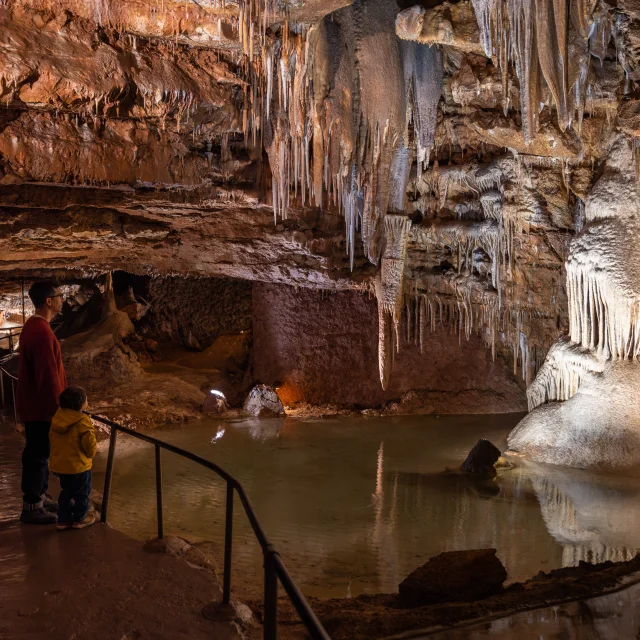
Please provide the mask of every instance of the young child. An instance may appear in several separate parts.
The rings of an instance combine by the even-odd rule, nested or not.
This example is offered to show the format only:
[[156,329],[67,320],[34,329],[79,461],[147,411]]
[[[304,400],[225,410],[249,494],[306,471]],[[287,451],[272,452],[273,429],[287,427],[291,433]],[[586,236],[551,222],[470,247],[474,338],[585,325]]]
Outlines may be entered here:
[[91,489],[91,477],[92,459],[95,455],[97,443],[94,428],[89,417],[81,412],[88,407],[86,391],[80,387],[69,386],[61,393],[59,399],[59,408],[53,418],[50,431],[50,441],[51,447],[50,470],[59,477],[62,490],[58,499],[59,508],[57,530],[63,530],[71,528],[80,529],[94,524],[96,518],[89,513],[89,496]]

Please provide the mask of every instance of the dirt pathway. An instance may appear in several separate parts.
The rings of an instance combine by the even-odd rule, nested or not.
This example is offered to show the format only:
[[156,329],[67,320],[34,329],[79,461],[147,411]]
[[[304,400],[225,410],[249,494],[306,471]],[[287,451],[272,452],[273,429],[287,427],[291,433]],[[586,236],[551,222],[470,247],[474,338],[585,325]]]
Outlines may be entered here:
[[238,637],[227,623],[208,620],[201,613],[204,606],[219,598],[219,589],[210,572],[193,568],[180,558],[144,552],[141,544],[104,525],[95,525],[88,529],[57,532],[54,526],[26,526],[20,524],[20,457],[22,444],[11,423],[0,422],[0,639],[38,638],[76,640],[100,638],[104,640],[169,639],[212,640]]

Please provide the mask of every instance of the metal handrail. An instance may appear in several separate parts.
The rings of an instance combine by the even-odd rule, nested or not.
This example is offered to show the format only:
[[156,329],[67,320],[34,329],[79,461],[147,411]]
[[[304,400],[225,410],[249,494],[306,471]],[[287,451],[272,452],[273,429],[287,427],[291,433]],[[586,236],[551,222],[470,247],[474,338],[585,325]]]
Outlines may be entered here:
[[[13,405],[14,421],[17,428],[18,422],[16,402],[16,384],[18,379],[1,366],[0,367],[0,406],[4,409],[5,405],[5,401],[4,382],[3,376],[6,375],[8,376],[11,382],[11,386]],[[4,363],[6,360],[1,361]]]
[[101,522],[106,523],[107,519],[118,431],[154,445],[155,453],[157,523],[158,538],[164,538],[162,486],[161,449],[166,450],[196,463],[214,472],[227,482],[226,501],[225,532],[224,550],[223,604],[229,604],[231,591],[231,578],[234,492],[236,491],[262,551],[264,564],[264,595],[263,636],[265,640],[275,640],[277,636],[278,579],[280,581],[312,639],[317,640],[331,640],[329,636],[286,568],[278,552],[268,539],[244,488],[238,480],[216,464],[193,453],[147,435],[140,433],[100,416],[88,413],[91,418],[111,428],[101,512]]
[[[5,335],[4,337],[0,337],[0,339],[8,339],[9,343],[9,349],[11,356],[15,351],[14,342],[13,338],[18,336],[21,334],[23,327],[22,325],[13,325],[15,326],[0,327],[0,333]],[[19,329],[18,332],[14,330]]]

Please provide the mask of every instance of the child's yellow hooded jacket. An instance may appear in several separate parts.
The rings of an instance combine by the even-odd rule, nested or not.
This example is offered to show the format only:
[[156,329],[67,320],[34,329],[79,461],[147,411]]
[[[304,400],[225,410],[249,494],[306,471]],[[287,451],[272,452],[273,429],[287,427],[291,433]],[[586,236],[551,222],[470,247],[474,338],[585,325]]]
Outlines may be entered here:
[[77,474],[92,469],[92,459],[95,455],[97,444],[94,427],[89,417],[83,413],[67,409],[59,408],[53,418],[50,431],[50,441],[51,449],[49,466],[52,472],[60,474]]

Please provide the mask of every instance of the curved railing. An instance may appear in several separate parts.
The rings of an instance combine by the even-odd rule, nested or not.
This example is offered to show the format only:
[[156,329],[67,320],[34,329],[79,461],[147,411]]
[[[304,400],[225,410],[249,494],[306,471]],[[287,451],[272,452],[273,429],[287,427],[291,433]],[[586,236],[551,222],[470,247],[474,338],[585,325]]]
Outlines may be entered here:
[[12,325],[8,326],[0,327],[0,340],[7,340],[9,345],[9,351],[11,356],[15,351],[15,347],[14,338],[18,338],[22,331],[23,325]]
[[240,482],[218,465],[195,454],[142,433],[137,432],[98,415],[88,414],[92,419],[105,425],[111,429],[101,515],[101,522],[107,523],[108,510],[118,431],[154,445],[155,453],[157,524],[158,538],[164,537],[161,454],[161,449],[165,450],[192,461],[212,471],[227,482],[226,503],[223,590],[223,604],[229,603],[231,590],[232,547],[234,494],[237,493],[253,531],[262,551],[264,563],[264,596],[263,637],[267,640],[274,640],[277,636],[277,604],[279,580],[292,603],[296,609],[310,636],[315,640],[330,640],[330,638],[286,568],[278,552],[268,539],[246,492]]
[[0,361],[0,406],[4,409],[6,405],[5,396],[4,376],[6,376],[10,379],[14,417],[14,421],[17,427],[18,423],[15,397],[17,378],[6,370],[2,365],[13,356],[12,355],[1,360]]

